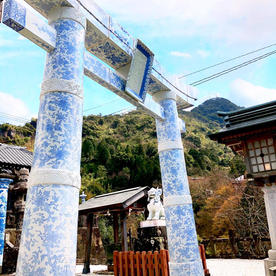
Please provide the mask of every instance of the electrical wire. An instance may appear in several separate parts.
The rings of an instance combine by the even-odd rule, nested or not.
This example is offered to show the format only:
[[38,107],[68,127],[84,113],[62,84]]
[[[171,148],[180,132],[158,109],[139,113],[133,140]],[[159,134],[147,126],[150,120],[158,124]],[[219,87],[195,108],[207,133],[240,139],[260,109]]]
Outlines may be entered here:
[[3,118],[6,120],[8,119],[9,120],[15,121],[23,123],[29,122],[31,120],[23,117],[22,117],[6,113],[2,112],[0,112],[0,119]]
[[180,76],[179,79],[201,72],[214,67],[224,64],[229,62],[246,56],[263,50],[271,47],[276,46],[275,42],[274,44],[269,45],[258,49],[244,54],[238,56],[233,58],[229,59],[223,61],[207,67],[205,67],[196,71]]
[[9,118],[4,117],[0,117],[0,124],[7,124],[5,123],[10,124],[18,124],[16,123],[20,124],[24,124],[23,125],[27,123],[27,121],[23,121]]
[[276,53],[276,50],[275,50],[260,56],[259,56],[253,59],[247,61],[235,66],[222,71],[199,80],[192,83],[190,83],[190,85],[195,86],[197,86],[204,83],[214,79],[231,72],[237,70],[241,68],[249,65],[260,60],[272,55]]
[[85,109],[84,112],[85,112],[99,108],[108,104],[116,102],[122,99],[120,98],[116,99],[115,99],[111,101],[104,103],[100,105],[95,106],[90,108]]
[[130,112],[134,110],[136,110],[136,108],[134,107],[128,107],[130,108],[125,108],[118,111],[116,111],[112,113],[106,115],[103,117],[115,115],[119,113],[119,114],[123,112],[123,111],[127,111]]

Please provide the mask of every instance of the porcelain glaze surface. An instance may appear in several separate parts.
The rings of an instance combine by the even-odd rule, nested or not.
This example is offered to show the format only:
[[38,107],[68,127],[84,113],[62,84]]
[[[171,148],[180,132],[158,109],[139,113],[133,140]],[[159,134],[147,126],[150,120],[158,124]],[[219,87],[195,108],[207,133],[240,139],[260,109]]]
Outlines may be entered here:
[[82,82],[83,76],[83,63],[84,47],[83,43],[85,32],[83,26],[74,21],[68,19],[64,19],[56,22],[51,25],[56,29],[57,35],[56,42],[57,46],[56,49],[47,55],[46,65],[44,75],[44,80],[53,79],[75,80],[77,83]]
[[183,194],[184,195],[190,194],[188,181],[186,173],[186,169],[184,157],[183,150],[177,149],[173,149],[171,150],[163,151],[159,153],[159,157],[162,177],[163,191],[166,196]]
[[60,185],[37,185],[29,188],[24,216],[23,233],[22,232],[16,275],[32,276],[36,275],[43,276],[55,276],[59,275],[70,276],[76,275],[75,274],[77,231],[78,201],[79,193],[78,189],[70,186]]
[[[203,276],[203,270],[199,252],[193,211],[190,197],[190,193],[186,169],[183,149],[176,148],[181,141],[181,138],[178,115],[176,106],[175,97],[170,91],[165,94],[160,94],[157,98],[161,99],[160,103],[164,109],[165,121],[156,120],[157,135],[159,144],[166,145],[166,143],[170,145],[166,151],[163,145],[163,149],[159,154],[162,179],[162,184],[164,196],[164,206],[167,229],[170,258],[170,276],[177,276],[181,275],[190,276]],[[169,200],[175,196],[179,200],[173,205]],[[171,148],[174,143],[175,149]],[[164,99],[167,94],[168,99]],[[183,199],[181,203],[181,195]]]
[[40,47],[49,52],[54,49],[55,45],[56,35],[55,29],[48,25],[45,21],[35,14],[28,8],[24,7],[19,1],[15,0],[7,0],[4,2],[3,23],[19,33],[36,44]]
[[176,141],[181,140],[181,134],[179,129],[177,108],[174,100],[165,100],[160,102],[163,108],[164,112],[164,117],[167,119],[162,122],[163,121],[161,121],[157,123],[157,134],[158,142],[169,141]]
[[[30,177],[30,186],[28,190],[16,275],[23,276],[31,276],[35,275],[46,276],[66,275],[71,276],[75,275],[76,246],[77,238],[77,224],[80,178],[81,133],[82,129],[82,97],[84,53],[84,37],[85,31],[83,25],[73,20],[67,19],[59,19],[51,24],[57,31],[56,48],[47,54],[42,93],[40,99],[40,108],[39,112],[32,170]],[[61,14],[71,15],[75,18],[76,12],[71,8],[63,8]],[[55,91],[55,87],[60,89],[62,91]]]
[[13,0],[8,0],[4,2],[4,7],[2,21],[4,23],[13,29],[18,32],[23,29],[24,29],[26,18],[26,8],[19,4],[17,1]]
[[136,47],[134,50],[132,59],[129,71],[127,78],[126,87],[126,91],[136,98],[140,101],[144,102],[149,88],[149,83],[150,77],[152,70],[152,66],[154,58],[154,54],[148,49],[149,48],[138,39],[136,43]]
[[10,179],[0,178],[0,266],[2,266],[3,257],[5,238],[5,228],[6,218],[7,202],[9,185],[13,180]]
[[92,79],[101,85],[112,91],[132,104],[143,109],[150,115],[156,118],[163,119],[163,108],[160,104],[153,100],[151,96],[147,94],[144,103],[138,101],[127,94],[125,90],[126,82],[123,78],[112,69],[109,68],[105,65],[100,62],[97,58],[93,57],[90,53],[86,52],[85,54],[85,58],[84,71],[85,75]]
[[35,148],[33,160],[33,168],[45,168],[62,169],[72,171],[79,171],[80,165],[80,155],[81,145],[80,141],[82,126],[82,101],[80,98],[68,93],[52,92],[54,93],[49,93],[44,96],[41,101],[37,127],[37,135],[35,143]]

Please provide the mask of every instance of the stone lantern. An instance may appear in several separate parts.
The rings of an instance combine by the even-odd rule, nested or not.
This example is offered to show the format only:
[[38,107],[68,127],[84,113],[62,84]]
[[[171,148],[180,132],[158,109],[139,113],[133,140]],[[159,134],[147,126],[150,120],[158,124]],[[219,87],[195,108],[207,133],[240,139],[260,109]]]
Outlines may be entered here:
[[80,194],[81,202],[82,203],[83,203],[87,200],[85,200],[87,195],[86,196],[83,190],[81,196]]
[[272,101],[264,104],[231,112],[218,112],[218,115],[223,117],[225,122],[225,127],[218,132],[209,136],[213,140],[231,147],[233,151],[243,156],[245,161],[247,171],[246,176],[247,180],[252,184],[261,187],[264,193],[265,204],[272,248],[268,253],[269,258],[265,260],[266,276],[270,275],[269,268],[276,266],[276,101]]

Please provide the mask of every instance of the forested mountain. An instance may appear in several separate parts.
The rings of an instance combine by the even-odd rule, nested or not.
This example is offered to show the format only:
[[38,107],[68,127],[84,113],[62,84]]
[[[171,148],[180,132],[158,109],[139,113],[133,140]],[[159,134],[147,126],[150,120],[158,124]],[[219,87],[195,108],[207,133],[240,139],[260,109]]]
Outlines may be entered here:
[[[180,111],[179,115],[186,123],[186,133],[182,134],[187,170],[190,179],[189,183],[193,200],[193,204],[198,233],[200,238],[207,239],[222,237],[228,237],[230,233],[241,239],[254,238],[260,239],[268,236],[268,232],[262,193],[258,190],[249,186],[245,183],[235,184],[234,178],[244,173],[245,167],[240,157],[234,156],[230,149],[209,139],[207,135],[218,130],[221,126],[221,119],[216,116],[217,111],[230,111],[240,108],[227,100],[222,98],[216,98],[207,101],[195,108],[190,112]],[[161,186],[161,181],[156,134],[155,120],[142,112],[134,111],[124,115],[97,116],[93,115],[84,117],[82,140],[82,156],[81,161],[82,188],[89,197],[108,192],[138,186]],[[29,149],[33,149],[36,121],[33,120],[23,126],[15,126],[7,124],[0,125],[0,142],[25,146]],[[247,249],[232,250],[232,256],[262,256],[256,250],[253,242]],[[252,217],[256,218],[257,223],[252,224]],[[261,253],[265,255],[265,249]]]
[[224,98],[216,97],[217,98],[213,98],[206,101],[200,105],[192,109],[191,113],[192,113],[194,117],[204,122],[214,123],[215,122],[220,124],[221,126],[223,123],[223,119],[217,115],[217,111],[221,111],[228,112],[240,109],[243,108],[236,105],[230,101]]
[[[161,182],[157,145],[155,123],[154,119],[140,111],[134,111],[122,116],[121,115],[99,116],[93,115],[84,117],[83,130],[82,161],[81,166],[82,182],[82,186],[90,196],[108,191],[143,185],[157,185]],[[209,119],[216,116],[215,114],[217,110],[225,111],[232,110],[238,107],[226,99],[220,98],[216,98],[207,101],[194,109],[190,112],[180,112],[180,116],[186,123],[187,132],[182,135],[184,144],[187,169],[190,176],[203,176],[218,168],[231,169],[235,171],[232,164],[233,154],[229,149],[210,140],[207,135],[219,128],[216,117],[213,121]],[[32,150],[36,125],[36,121],[34,120],[21,127],[4,124],[0,126],[0,138],[2,143],[9,143],[26,146]]]

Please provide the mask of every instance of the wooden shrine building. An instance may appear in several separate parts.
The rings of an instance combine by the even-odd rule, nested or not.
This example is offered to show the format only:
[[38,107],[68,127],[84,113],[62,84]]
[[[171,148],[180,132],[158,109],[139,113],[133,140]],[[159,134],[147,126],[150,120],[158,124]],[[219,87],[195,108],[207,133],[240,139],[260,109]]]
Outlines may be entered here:
[[25,148],[17,146],[9,145],[0,143],[0,178],[5,178],[14,180],[9,184],[5,229],[5,242],[3,264],[3,272],[10,273],[15,272],[18,251],[23,223],[23,219],[27,190],[27,183],[32,163],[33,154]]
[[147,193],[149,189],[148,187],[137,187],[133,188],[119,191],[101,195],[96,196],[90,199],[79,205],[79,218],[85,217],[87,226],[87,234],[85,252],[85,263],[83,273],[89,273],[90,258],[91,250],[92,233],[93,221],[97,215],[113,215],[114,244],[119,244],[119,229],[121,232],[121,244],[123,252],[128,250],[127,237],[127,230],[126,223],[128,214],[135,212],[144,212],[146,208],[147,204]]
[[240,154],[244,157],[247,171],[247,179],[252,183],[259,186],[263,186],[266,184],[271,184],[276,182],[276,113],[276,101],[272,101],[267,103],[239,110],[231,112],[218,112],[218,115],[224,117],[225,127],[218,132],[209,136],[213,140],[231,147],[233,151]]
[[219,115],[223,116],[226,126],[220,132],[210,135],[210,138],[231,147],[233,151],[243,155],[245,161],[247,173],[246,177],[249,183],[262,187],[263,192],[271,243],[271,248],[268,252],[268,258],[264,260],[265,270],[266,276],[275,275],[276,267],[276,217],[275,213],[276,203],[276,101],[272,101],[267,103],[240,110],[227,113],[220,112]]

